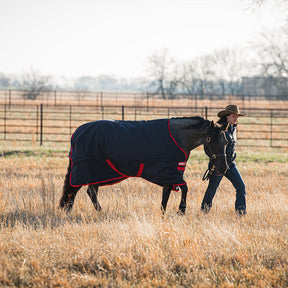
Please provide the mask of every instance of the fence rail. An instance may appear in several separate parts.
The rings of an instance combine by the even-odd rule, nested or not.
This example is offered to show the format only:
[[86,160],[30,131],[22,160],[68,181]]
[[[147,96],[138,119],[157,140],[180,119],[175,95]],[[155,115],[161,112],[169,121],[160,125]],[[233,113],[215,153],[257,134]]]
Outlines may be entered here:
[[[64,142],[69,142],[72,134],[77,127],[82,124],[91,121],[103,119],[126,120],[144,120],[175,117],[182,116],[201,115],[210,120],[216,120],[215,116],[223,107],[215,107],[211,108],[207,107],[163,107],[123,106],[113,106],[61,105],[56,106],[52,105],[12,105],[5,104],[0,106],[0,142],[5,141],[23,141],[37,143],[41,146],[43,143]],[[247,117],[241,118],[238,134],[238,145],[243,146],[288,148],[288,109],[270,109],[250,108],[246,109]]]
[[29,99],[29,91],[21,90],[0,90],[0,104],[5,105],[38,105],[42,104],[47,105],[61,106],[66,105],[82,105],[103,106],[112,105],[116,106],[127,105],[152,107],[156,106],[175,107],[184,106],[203,107],[205,106],[210,107],[214,106],[215,101],[220,104],[221,100],[224,106],[228,102],[240,105],[242,109],[257,107],[259,102],[263,104],[268,108],[276,108],[280,107],[288,109],[288,97],[281,95],[235,95],[203,94],[205,95],[189,95],[180,93],[173,95],[173,98],[164,100],[160,94],[154,94],[146,92],[112,91],[43,91],[39,92],[36,98],[30,97]]

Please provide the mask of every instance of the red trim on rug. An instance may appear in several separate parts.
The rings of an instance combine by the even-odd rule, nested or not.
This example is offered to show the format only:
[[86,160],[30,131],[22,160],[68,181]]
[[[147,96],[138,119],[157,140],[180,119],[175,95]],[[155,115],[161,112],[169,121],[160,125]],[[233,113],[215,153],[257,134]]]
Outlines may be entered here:
[[[70,185],[73,187],[80,187],[90,185],[95,185],[99,184],[100,186],[105,185],[112,185],[120,182],[128,178],[128,177],[121,176],[121,177],[109,179],[107,180],[101,181],[90,183],[85,184],[81,185],[72,185],[71,182],[71,172],[70,174]],[[110,183],[108,182],[112,182],[113,180],[113,183]],[[107,182],[109,183],[106,183]]]
[[[120,182],[128,178],[130,176],[127,176],[119,172],[111,162],[110,161],[111,165],[107,162],[110,166],[112,169],[112,165],[115,169],[113,169],[121,175],[121,177],[114,178],[106,180],[90,183],[85,184],[81,185],[73,185],[71,182],[73,166],[72,155],[72,147],[71,145],[71,149],[69,157],[71,164],[71,170],[69,180],[71,186],[74,187],[80,187],[89,185],[100,184],[100,185],[106,183],[105,185],[112,185]],[[73,134],[71,138],[73,139],[74,133]],[[109,183],[109,182],[113,182],[114,183]],[[109,162],[108,158],[106,161],[108,160]]]
[[106,161],[111,168],[116,172],[124,177],[128,177],[126,178],[130,177],[126,175],[119,171],[109,159],[106,159]]
[[[100,185],[106,183],[105,185],[112,185],[120,182],[128,178],[128,176],[123,176],[115,178],[113,178],[106,180],[90,183],[78,185],[73,185],[71,182],[72,175],[73,163],[72,159],[69,155],[69,158],[71,162],[71,170],[69,180],[71,186],[74,187],[80,187],[89,185],[100,184]],[[113,182],[114,183],[109,183],[109,182]],[[71,151],[72,153],[72,150]]]
[[144,164],[142,163],[140,163],[140,166],[137,174],[136,177],[140,177],[142,175],[144,167]]
[[170,127],[170,119],[168,119],[168,126],[169,134],[172,139],[177,146],[185,155],[185,161],[188,159],[189,155],[189,153],[187,156],[187,154],[183,148],[178,144],[172,135]]
[[181,183],[183,184],[173,184],[173,186],[172,190],[178,192],[180,191],[175,188],[178,186],[179,186],[179,187],[184,185],[188,185],[185,183]]
[[185,171],[185,167],[179,167],[178,165],[177,170],[181,171]]

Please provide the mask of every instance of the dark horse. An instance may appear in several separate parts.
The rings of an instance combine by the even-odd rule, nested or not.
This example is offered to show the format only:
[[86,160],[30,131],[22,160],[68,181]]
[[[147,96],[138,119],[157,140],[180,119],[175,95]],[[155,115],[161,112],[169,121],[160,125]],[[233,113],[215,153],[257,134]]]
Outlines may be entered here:
[[99,186],[115,184],[130,177],[140,177],[163,187],[161,208],[164,214],[171,191],[181,189],[182,195],[178,213],[185,214],[188,188],[183,178],[185,167],[191,150],[205,143],[205,152],[209,157],[213,167],[213,173],[223,174],[227,171],[226,152],[227,142],[224,131],[227,127],[216,124],[199,116],[194,117],[186,117],[145,121],[124,121],[102,120],[87,123],[77,128],[71,139],[71,146],[68,170],[64,183],[63,192],[59,206],[68,212],[72,209],[76,194],[82,186],[88,185],[87,193],[91,199],[96,210],[100,212],[101,208],[97,198]]

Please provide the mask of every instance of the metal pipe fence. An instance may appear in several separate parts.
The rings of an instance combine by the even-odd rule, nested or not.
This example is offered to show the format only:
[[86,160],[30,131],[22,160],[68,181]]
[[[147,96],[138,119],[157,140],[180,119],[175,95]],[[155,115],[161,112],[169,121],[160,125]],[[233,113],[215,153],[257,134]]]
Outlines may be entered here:
[[[46,105],[42,104],[36,105],[14,105],[2,104],[0,107],[0,143],[4,141],[19,141],[35,143],[42,145],[45,143],[56,143],[69,142],[72,134],[77,127],[87,122],[104,119],[123,120],[145,120],[187,116],[200,115],[211,120],[217,120],[216,115],[218,111],[223,109],[223,107],[186,107],[142,106],[108,105],[104,106],[82,105]],[[288,148],[288,110],[280,108],[276,109],[247,108],[245,111],[248,117],[241,117],[238,132],[238,145],[243,146],[268,147]]]
[[37,92],[37,98],[31,91],[23,90],[0,90],[0,105],[16,105],[16,104],[24,106],[29,105],[38,105],[42,104],[47,105],[61,106],[66,105],[82,105],[103,106],[112,105],[116,106],[127,105],[152,107],[156,106],[175,107],[183,106],[204,107],[204,106],[211,107],[214,105],[215,101],[220,104],[222,100],[224,106],[227,102],[237,104],[244,110],[247,108],[252,108],[257,106],[257,103],[262,102],[270,108],[276,108],[280,107],[288,109],[288,96],[278,95],[246,95],[240,94],[230,95],[214,94],[190,95],[183,93],[178,93],[173,95],[168,99],[163,99],[161,95],[153,93],[136,91],[132,92],[126,91],[69,91],[64,90],[60,91],[56,90],[42,91]]

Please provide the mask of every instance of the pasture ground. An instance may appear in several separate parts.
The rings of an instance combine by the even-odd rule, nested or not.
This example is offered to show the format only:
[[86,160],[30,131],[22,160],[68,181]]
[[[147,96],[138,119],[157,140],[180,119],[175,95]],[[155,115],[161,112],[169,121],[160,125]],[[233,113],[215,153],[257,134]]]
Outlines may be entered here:
[[175,214],[180,201],[180,193],[174,192],[171,196],[168,203],[166,215],[163,219],[160,212],[161,188],[138,178],[129,179],[113,186],[101,187],[99,193],[99,199],[104,211],[100,214],[95,211],[83,187],[78,193],[72,213],[68,216],[57,209],[68,161],[68,147],[20,147],[10,142],[10,146],[1,144],[0,173],[0,287],[266,287],[288,287],[288,199],[287,188],[288,154],[280,150],[256,151],[238,150],[238,165],[247,186],[247,202],[248,214],[242,218],[236,218],[234,211],[235,192],[231,184],[224,179],[215,197],[211,213],[207,215],[200,212],[200,206],[207,184],[201,178],[207,166],[207,159],[201,148],[192,151],[185,176],[189,189],[186,215],[182,217]]

